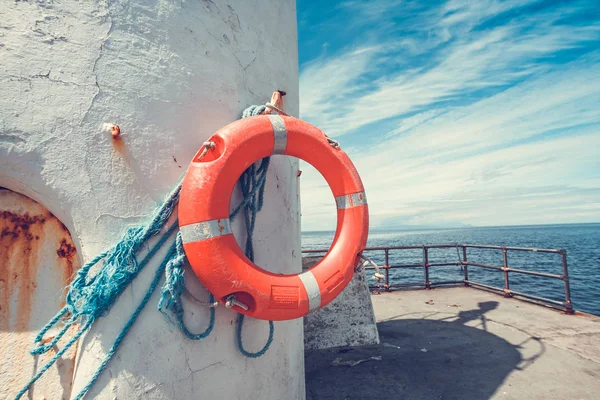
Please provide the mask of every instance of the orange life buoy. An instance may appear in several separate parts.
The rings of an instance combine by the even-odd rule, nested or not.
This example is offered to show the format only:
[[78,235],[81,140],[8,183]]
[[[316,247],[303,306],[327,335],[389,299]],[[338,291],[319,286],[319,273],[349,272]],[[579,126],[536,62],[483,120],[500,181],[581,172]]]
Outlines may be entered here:
[[[368,230],[368,208],[363,185],[357,171],[348,156],[316,127],[293,117],[277,115],[265,115],[247,118],[231,123],[214,134],[209,140],[212,144],[210,148],[202,147],[191,162],[184,178],[179,203],[179,225],[186,255],[196,275],[209,291],[223,303],[229,303],[236,311],[255,318],[269,320],[287,320],[301,317],[328,304],[344,289],[353,277],[355,267],[360,261],[360,256],[366,245]],[[229,217],[231,196],[237,181],[243,172],[256,161],[275,154],[294,156],[311,164],[323,175],[332,190],[337,206],[337,228],[332,246],[323,259],[309,270],[300,274],[287,275],[271,273],[257,266],[244,255],[232,234]]]

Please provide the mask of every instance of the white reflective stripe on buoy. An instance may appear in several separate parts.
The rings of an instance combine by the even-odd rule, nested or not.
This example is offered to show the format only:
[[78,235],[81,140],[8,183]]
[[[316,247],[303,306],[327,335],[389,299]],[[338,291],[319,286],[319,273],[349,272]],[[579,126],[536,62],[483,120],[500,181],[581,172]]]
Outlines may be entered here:
[[223,218],[225,219],[220,219],[205,221],[179,227],[183,243],[189,243],[209,239],[215,237],[227,235],[232,233],[229,218]]
[[287,131],[284,120],[281,116],[272,114],[268,115],[273,129],[274,135],[274,145],[272,154],[284,154],[287,144]]
[[304,286],[308,296],[309,304],[309,312],[315,311],[320,308],[321,302],[321,295],[318,283],[314,275],[311,271],[307,271],[298,275]]
[[359,192],[351,194],[335,197],[336,204],[338,209],[345,209],[367,204],[367,200],[365,192]]

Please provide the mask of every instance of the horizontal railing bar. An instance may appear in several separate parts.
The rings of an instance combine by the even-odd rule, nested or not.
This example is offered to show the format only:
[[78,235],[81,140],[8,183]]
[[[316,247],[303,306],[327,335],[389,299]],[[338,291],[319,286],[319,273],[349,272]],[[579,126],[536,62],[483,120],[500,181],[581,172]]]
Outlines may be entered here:
[[525,270],[520,269],[508,268],[508,271],[523,274],[537,276],[563,280],[564,278],[562,275],[556,274],[545,273],[541,272]]
[[410,250],[427,248],[430,249],[441,249],[452,248],[452,249],[465,247],[461,244],[438,244],[436,245],[421,245],[399,246],[393,246],[385,247],[387,246],[377,247],[371,247],[365,248],[365,251],[376,251],[384,249],[395,250]]
[[[505,249],[511,251],[518,251],[539,252],[548,253],[561,254],[565,251],[562,249],[530,248],[506,246],[483,245],[471,244],[439,244],[437,245],[423,245],[401,246],[390,246],[368,247],[364,251],[399,250],[406,250],[427,248],[431,249],[442,248],[463,248],[461,247],[471,248],[490,249],[501,250]],[[329,249],[309,249],[301,251],[304,253],[325,253],[329,251]]]
[[455,262],[449,263],[451,262],[447,262],[445,263],[429,263],[430,268],[431,267],[448,266],[459,266],[463,263],[459,262]]
[[[453,266],[459,266],[463,265],[479,267],[488,269],[499,270],[503,270],[503,267],[486,265],[486,264],[473,263],[469,262],[465,263],[458,262],[454,263],[430,263],[428,267]],[[511,272],[529,275],[551,278],[560,280],[564,279],[563,275],[546,273],[541,272],[524,270],[520,269],[508,268],[508,272]],[[380,269],[400,269],[419,268],[423,268],[423,264],[400,264],[402,265],[379,266]],[[375,267],[368,266],[363,269],[370,270],[375,270]]]
[[423,264],[421,263],[419,264],[398,264],[387,266],[386,267],[390,269],[401,268],[423,268]]
[[[519,292],[510,292],[517,299],[521,298],[525,301],[530,301],[536,304],[545,306],[564,311],[568,308],[563,304],[559,302],[552,300],[534,296],[525,295]],[[500,288],[495,287],[486,285],[471,281],[468,282],[472,287],[495,292],[499,294],[505,294],[504,290]]]
[[[519,269],[508,268],[507,271],[517,273],[535,276],[544,277],[561,280],[565,280],[563,276],[558,274],[552,274],[534,271],[523,270]],[[482,264],[467,262],[469,263],[435,263],[429,264],[430,267],[453,266],[460,266],[462,265],[479,267],[487,269],[498,270],[503,270],[503,267],[493,266]],[[423,268],[423,264],[406,264],[402,265],[379,266],[380,269],[400,269]],[[370,266],[368,266],[363,268],[366,270],[374,270],[377,268]]]
[[425,283],[404,283],[400,284],[390,284],[389,286],[390,288],[399,287],[404,287],[425,286]]
[[475,287],[483,287],[483,288],[495,291],[502,293],[504,293],[504,290],[501,288],[480,283],[470,280],[466,283]]
[[[550,303],[564,308],[564,304],[562,302],[541,297],[537,296],[529,295],[516,291],[510,290],[508,294],[533,300],[537,300],[537,301]],[[473,281],[468,281],[469,284],[476,287],[482,287],[491,290],[499,292],[505,294],[506,292],[501,288],[496,287],[488,285]]]
[[[562,275],[556,274],[552,274],[540,272],[524,270],[520,269],[508,268],[507,271],[512,272],[530,275],[550,278],[562,280],[564,279]],[[499,270],[503,270],[503,267],[493,266],[483,264],[468,262],[464,265],[480,267],[488,269]]]
[[[383,265],[382,266],[378,266],[379,269],[391,269],[412,268],[423,268],[423,264],[402,264],[400,265],[391,265],[387,266]],[[371,266],[366,266],[364,269],[372,270],[377,268]]]
[[406,250],[423,249],[423,245],[414,245],[412,246],[400,246],[380,247],[371,247],[365,248],[364,252],[365,251],[380,251],[385,249],[394,250]]
[[427,247],[425,248],[434,249],[442,249],[450,248],[454,249],[458,247],[463,247],[463,245],[461,244],[439,244],[435,245],[424,245],[420,246],[420,248]]
[[[389,285],[390,288],[397,287],[407,287],[422,286],[426,286],[426,284],[424,283],[405,283],[401,284],[393,284]],[[464,284],[464,280],[458,280],[454,281],[448,281],[430,282],[431,285],[441,285],[460,284]],[[386,285],[381,285],[377,286],[375,285],[371,285],[368,287],[375,288],[382,287]]]
[[510,294],[516,296],[522,297],[543,302],[551,303],[559,306],[564,307],[564,303],[562,302],[538,296],[530,295],[519,292],[513,291],[511,290]]
[[438,285],[443,285],[460,284],[464,284],[464,280],[459,280],[461,281],[447,281],[431,282],[429,283],[433,286]]
[[[391,265],[387,266],[383,265],[377,267],[380,269],[386,269],[409,268],[422,268],[424,267],[422,263],[418,264],[409,264]],[[459,262],[455,262],[453,263],[433,263],[429,264],[430,267],[451,266],[456,266],[465,265]],[[375,267],[371,266],[367,266],[363,268],[369,270],[377,269]]]
[[502,271],[504,267],[494,266],[484,264],[468,262],[465,264],[463,265],[479,267],[489,269],[498,270]]
[[474,248],[489,249],[504,250],[502,249],[513,251],[518,251],[539,252],[550,253],[561,254],[564,250],[559,249],[531,248],[516,247],[504,246],[482,245],[470,244],[462,244],[458,247]]

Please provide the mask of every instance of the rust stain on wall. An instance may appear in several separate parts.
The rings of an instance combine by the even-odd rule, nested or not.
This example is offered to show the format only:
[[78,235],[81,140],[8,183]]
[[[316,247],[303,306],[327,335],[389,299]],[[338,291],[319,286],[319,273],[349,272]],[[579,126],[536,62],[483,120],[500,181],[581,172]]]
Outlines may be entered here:
[[[29,198],[7,190],[0,190],[0,352],[3,356],[4,369],[0,377],[0,398],[11,398],[55,353],[61,345],[53,351],[36,357],[30,356],[33,336],[64,304],[64,296],[74,274],[81,267],[76,248],[67,229],[55,216],[42,206]],[[56,365],[50,369],[46,375],[36,383],[29,394],[30,398],[69,398],[75,363],[76,347],[63,355]],[[74,334],[76,326],[65,335],[62,343]]]
[[116,137],[118,138],[113,138],[112,143],[115,150],[120,153],[124,153],[125,145],[122,138],[120,137]]
[[10,302],[13,295],[17,295],[14,325],[11,329],[18,330],[23,330],[27,328],[31,312],[31,307],[33,295],[37,286],[36,278],[37,266],[37,246],[43,235],[43,227],[46,222],[46,217],[41,215],[18,214],[3,210],[0,214],[0,306],[0,330],[7,330],[10,324],[11,314]]
[[[72,279],[74,272],[79,266],[77,251],[65,226],[49,212],[41,215],[20,214],[4,210],[0,212],[0,330],[27,330],[31,314],[32,302],[35,297],[35,292],[38,286],[37,277],[39,262],[40,246],[44,245],[44,240],[56,241],[58,245],[56,252],[58,260],[55,264],[60,270],[63,286],[67,287]],[[46,231],[62,233],[51,238],[46,238]],[[17,308],[11,311],[11,298]]]
[[63,269],[62,268],[65,287],[69,284],[73,276],[74,272],[74,264],[77,260],[77,252],[75,246],[71,242],[69,237],[63,238],[60,242],[60,246],[56,252],[60,259],[64,260],[65,265]]

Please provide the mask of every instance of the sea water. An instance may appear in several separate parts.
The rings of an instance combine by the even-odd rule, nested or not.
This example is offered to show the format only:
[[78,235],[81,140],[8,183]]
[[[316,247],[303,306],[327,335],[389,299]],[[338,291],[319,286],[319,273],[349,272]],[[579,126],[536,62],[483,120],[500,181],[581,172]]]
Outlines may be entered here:
[[[573,305],[576,310],[600,315],[600,223],[580,224],[549,225],[418,230],[374,230],[369,233],[368,247],[427,245],[440,244],[473,244],[556,249],[566,249]],[[564,283],[558,280],[515,273],[509,273],[510,289],[559,301],[564,301]],[[508,251],[508,267],[562,275],[561,255],[556,254]],[[502,271],[484,269],[471,266],[468,270],[470,280],[502,288],[504,287],[504,276]],[[334,232],[302,232],[302,250],[328,248],[333,240]],[[472,262],[497,266],[503,266],[502,251],[468,248],[467,259]],[[408,269],[390,269],[390,283],[421,283],[425,280],[423,267]],[[423,260],[423,249],[390,251],[390,265],[407,264],[421,264]],[[430,267],[430,281],[463,280],[464,274],[461,266]],[[429,249],[429,263],[457,262],[462,255],[462,248]],[[368,252],[367,255],[380,265],[384,263],[383,252]]]

